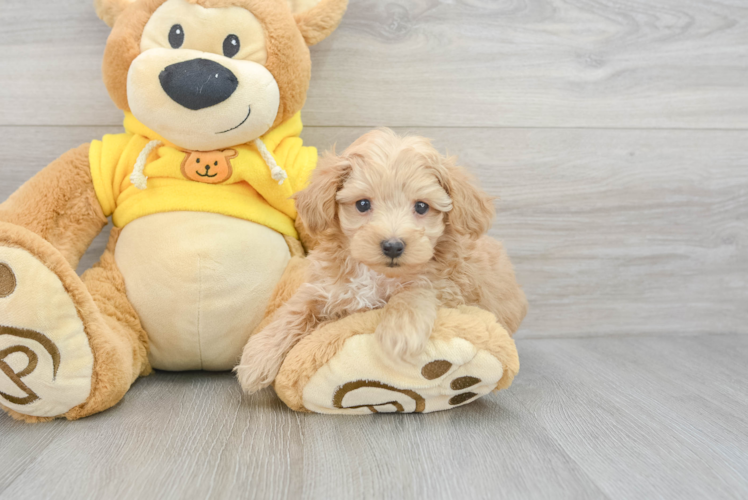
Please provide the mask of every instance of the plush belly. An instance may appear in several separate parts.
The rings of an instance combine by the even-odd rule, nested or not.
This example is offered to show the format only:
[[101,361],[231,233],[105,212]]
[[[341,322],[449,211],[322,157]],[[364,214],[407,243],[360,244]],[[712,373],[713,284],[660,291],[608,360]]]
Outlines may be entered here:
[[138,313],[150,340],[150,361],[154,368],[166,370],[229,370],[236,365],[249,335],[261,320],[271,295],[290,258],[289,250],[282,235],[262,225],[218,214],[191,212],[171,212],[143,217],[128,224],[120,234],[115,253],[115,259],[124,277],[128,297]]

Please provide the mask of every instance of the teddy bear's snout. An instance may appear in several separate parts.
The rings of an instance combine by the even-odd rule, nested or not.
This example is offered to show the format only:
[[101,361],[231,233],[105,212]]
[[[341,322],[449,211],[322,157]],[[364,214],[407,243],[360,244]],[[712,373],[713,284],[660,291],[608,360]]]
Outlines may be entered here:
[[238,86],[238,79],[231,71],[215,61],[199,58],[174,64],[168,66],[160,73],[159,78],[162,88],[171,99],[185,108],[195,111],[210,107],[226,101],[234,92]]

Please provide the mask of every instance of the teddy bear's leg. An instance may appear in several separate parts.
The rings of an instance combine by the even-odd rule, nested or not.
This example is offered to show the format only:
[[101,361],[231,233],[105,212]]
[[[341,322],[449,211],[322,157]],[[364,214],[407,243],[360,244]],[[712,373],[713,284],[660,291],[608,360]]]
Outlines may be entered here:
[[339,414],[365,414],[385,412],[429,412],[449,409],[471,402],[491,392],[509,387],[519,369],[519,359],[515,343],[493,314],[476,307],[460,306],[456,309],[440,308],[427,347],[414,363],[391,363],[391,354],[384,350],[376,336],[376,330],[386,312],[382,309],[358,313],[324,325],[300,341],[285,358],[274,384],[275,392],[292,410]]
[[0,405],[13,417],[30,422],[44,421],[61,416],[73,420],[105,410],[119,401],[137,377],[150,372],[147,356],[147,336],[140,326],[138,317],[126,297],[124,282],[114,262],[113,247],[119,231],[115,229],[108,248],[100,262],[80,278],[61,255],[49,242],[22,228],[0,223],[0,391]]
[[149,375],[152,371],[148,358],[148,337],[141,324],[138,314],[127,297],[124,279],[115,262],[114,251],[121,230],[115,227],[111,232],[107,248],[99,262],[83,274],[82,279],[90,294],[106,327],[98,331],[91,342],[95,358],[95,374],[98,380],[85,404],[66,415],[69,419],[81,418],[108,409],[119,401],[138,377]]
[[115,264],[113,250],[119,230],[113,229],[109,245],[99,263],[79,278],[62,256],[50,243],[28,231],[0,223],[0,319],[0,405],[14,418],[34,422],[63,417],[73,420],[105,410],[118,402],[137,378],[150,372],[147,356],[147,337],[133,308],[126,296],[124,281]]
[[95,197],[88,166],[87,145],[66,154],[36,175],[0,206],[0,406],[16,418],[32,422],[64,416],[73,419],[103,410],[117,402],[135,378],[147,368],[144,343],[133,341],[132,312],[122,300],[124,293],[117,280],[110,248],[100,263],[86,278],[93,295],[75,272],[74,267],[94,237],[107,222]]

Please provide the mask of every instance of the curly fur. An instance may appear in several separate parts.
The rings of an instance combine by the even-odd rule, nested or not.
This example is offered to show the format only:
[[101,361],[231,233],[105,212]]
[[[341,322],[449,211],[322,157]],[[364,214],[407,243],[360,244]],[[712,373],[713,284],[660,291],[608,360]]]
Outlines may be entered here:
[[[527,303],[523,292],[516,282],[512,266],[501,244],[485,235],[494,217],[493,199],[474,185],[466,171],[455,165],[454,158],[440,156],[427,139],[411,136],[401,137],[384,128],[364,135],[339,156],[331,152],[321,162],[307,189],[297,195],[297,209],[304,228],[316,245],[310,254],[304,285],[279,309],[262,331],[250,338],[237,371],[242,387],[250,393],[273,383],[284,357],[296,343],[324,323],[342,318],[359,311],[382,308],[384,312],[376,334],[383,347],[393,358],[412,363],[426,346],[439,308],[476,305],[491,312],[510,333],[515,332],[527,312]],[[405,252],[395,259],[383,255],[380,243],[393,237],[405,242]],[[363,214],[356,209],[356,200],[370,199],[372,209]],[[414,204],[418,201],[426,202],[430,208],[425,214],[416,214]]]

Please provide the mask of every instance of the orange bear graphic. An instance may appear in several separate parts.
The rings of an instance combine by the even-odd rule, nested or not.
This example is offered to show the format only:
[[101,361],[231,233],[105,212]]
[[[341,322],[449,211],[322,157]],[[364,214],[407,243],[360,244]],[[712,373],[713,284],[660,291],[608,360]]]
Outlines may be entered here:
[[191,152],[186,155],[181,167],[181,171],[185,178],[199,182],[211,184],[219,184],[229,179],[233,172],[232,166],[230,160],[236,157],[238,154],[233,148],[221,151],[201,152]]

